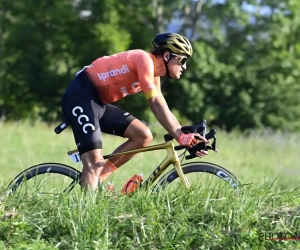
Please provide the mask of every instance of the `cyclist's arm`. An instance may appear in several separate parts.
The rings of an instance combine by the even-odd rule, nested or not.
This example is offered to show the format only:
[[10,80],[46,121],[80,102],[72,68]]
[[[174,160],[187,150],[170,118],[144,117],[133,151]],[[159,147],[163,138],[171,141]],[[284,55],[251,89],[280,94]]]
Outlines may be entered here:
[[161,92],[160,83],[160,77],[154,77],[154,67],[152,59],[146,54],[144,54],[138,57],[137,64],[137,71],[140,84],[141,84],[142,90],[146,98],[153,113],[162,126],[166,129],[166,131],[170,134],[177,140],[182,133],[181,131],[181,127],[179,123],[173,114],[170,110]]
[[166,129],[167,132],[171,135],[177,140],[182,133],[181,130],[181,126],[178,121],[174,115],[169,109],[165,101],[164,97],[162,95],[158,96],[154,96],[148,99],[148,103],[153,113],[162,126]]
[[[161,92],[160,83],[158,86],[156,83],[156,92],[159,94],[148,98],[148,102],[151,109],[157,119],[160,123],[168,132],[170,134],[178,141],[180,145],[185,146],[192,147],[198,143],[196,137],[202,141],[206,143],[207,141],[206,139],[198,134],[191,133],[187,134],[183,134],[181,130],[181,126],[174,114],[170,110]],[[195,154],[200,157],[201,157],[207,154],[207,151],[200,150],[202,151]]]
[[[166,130],[176,139],[182,134],[181,130],[181,126],[174,114],[171,112],[161,91],[160,77],[154,77],[154,82],[156,89],[158,95],[152,97],[148,99],[148,103],[153,113],[157,119]],[[165,116],[168,119],[164,120]]]

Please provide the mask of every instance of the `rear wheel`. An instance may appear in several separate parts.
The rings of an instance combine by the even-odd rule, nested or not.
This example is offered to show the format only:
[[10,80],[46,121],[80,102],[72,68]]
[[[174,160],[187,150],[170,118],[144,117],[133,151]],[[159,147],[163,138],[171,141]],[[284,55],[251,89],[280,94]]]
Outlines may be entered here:
[[[221,187],[225,186],[230,187],[237,191],[241,189],[241,184],[235,176],[229,171],[222,167],[215,164],[210,163],[206,162],[193,162],[182,165],[182,170],[191,185],[191,188],[204,189],[216,189],[216,187]],[[182,185],[181,181],[175,169],[172,169],[161,178],[156,184],[154,188],[154,192],[155,190],[168,188],[169,189],[176,189],[183,186]]]
[[63,164],[55,163],[44,163],[37,165],[33,166],[27,169],[22,172],[12,180],[8,186],[9,193],[15,193],[17,192],[23,194],[41,193],[46,194],[55,194],[59,193],[68,192],[72,190],[80,180],[81,172],[69,166]]

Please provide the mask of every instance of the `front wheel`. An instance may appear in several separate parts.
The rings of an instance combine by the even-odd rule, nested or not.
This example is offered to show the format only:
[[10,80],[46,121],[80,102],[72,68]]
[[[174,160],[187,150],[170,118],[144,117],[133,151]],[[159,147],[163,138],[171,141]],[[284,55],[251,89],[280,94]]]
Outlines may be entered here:
[[45,193],[49,194],[67,192],[71,191],[74,187],[80,180],[81,172],[72,167],[63,164],[57,163],[45,163],[33,166],[23,171],[12,180],[8,186],[7,190],[11,194],[17,191],[22,194],[27,193],[25,194],[40,193]]
[[[235,176],[231,172],[220,166],[212,163],[204,162],[193,162],[187,163],[182,165],[182,170],[184,174],[185,174],[191,185],[191,187],[196,186],[200,186],[204,188],[215,188],[219,185],[223,183],[229,184],[234,190],[238,190],[241,188],[241,184]],[[155,191],[159,189],[163,189],[167,187],[174,188],[177,186],[175,183],[181,184],[181,182],[177,172],[174,168],[164,175],[156,184],[153,191]]]

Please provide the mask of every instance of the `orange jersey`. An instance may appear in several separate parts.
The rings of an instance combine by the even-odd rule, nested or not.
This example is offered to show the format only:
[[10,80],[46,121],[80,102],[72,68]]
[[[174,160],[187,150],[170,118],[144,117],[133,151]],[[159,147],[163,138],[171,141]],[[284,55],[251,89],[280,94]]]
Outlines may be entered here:
[[104,104],[114,102],[129,95],[142,91],[147,99],[153,96],[161,95],[160,84],[160,78],[154,76],[154,72],[156,59],[152,54],[142,50],[131,50],[123,52],[114,55],[101,57],[95,60],[91,65],[87,66],[79,72],[84,71],[95,86],[99,97]]

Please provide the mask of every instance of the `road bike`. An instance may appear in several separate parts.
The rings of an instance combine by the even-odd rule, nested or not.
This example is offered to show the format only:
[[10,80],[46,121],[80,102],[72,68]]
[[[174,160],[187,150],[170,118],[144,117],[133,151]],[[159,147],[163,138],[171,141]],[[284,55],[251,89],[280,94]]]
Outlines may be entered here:
[[[216,151],[217,138],[215,129],[210,129],[209,133],[206,133],[206,121],[203,119],[197,124],[190,126],[184,126],[181,130],[185,133],[198,133],[211,141],[210,145],[200,142],[193,147],[189,148],[181,146],[175,146],[173,140],[174,138],[169,134],[164,135],[164,143],[154,145],[119,153],[105,155],[104,160],[114,156],[141,153],[159,150],[164,150],[168,153],[165,158],[146,180],[140,183],[139,188],[151,189],[151,191],[156,192],[171,186],[175,183],[179,184],[187,189],[191,189],[193,183],[203,184],[204,183],[199,176],[213,177],[219,182],[227,184],[235,190],[239,190],[242,186],[238,179],[229,171],[223,167],[209,162],[188,162],[181,164],[184,158],[188,160],[196,157],[195,153],[202,149]],[[42,163],[28,168],[19,174],[9,183],[8,188],[9,193],[14,193],[23,186],[27,192],[33,192],[32,189],[45,192],[69,192],[76,187],[80,187],[81,172],[70,166],[59,163]],[[69,157],[75,162],[81,162],[81,158],[77,149],[68,152]],[[64,129],[68,127],[68,123],[64,120],[53,130],[59,135]],[[214,187],[216,181],[210,178],[209,185]],[[177,155],[179,150],[184,150],[183,154]],[[53,176],[56,176],[52,182],[48,180]]]

